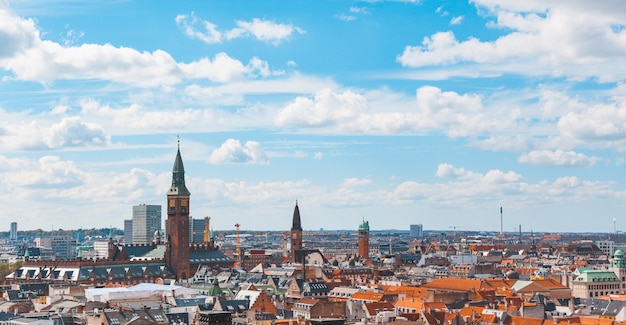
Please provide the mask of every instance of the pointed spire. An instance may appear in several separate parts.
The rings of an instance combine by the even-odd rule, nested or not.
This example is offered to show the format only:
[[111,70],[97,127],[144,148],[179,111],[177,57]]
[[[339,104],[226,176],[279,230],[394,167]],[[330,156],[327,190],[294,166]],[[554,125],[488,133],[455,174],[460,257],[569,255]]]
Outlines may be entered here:
[[173,169],[172,180],[172,184],[168,194],[178,194],[189,195],[190,193],[186,187],[185,182],[184,173],[184,167],[180,152],[180,139],[178,139],[178,146],[177,153],[174,164]]
[[299,214],[298,202],[296,198],[296,204],[294,210],[293,216],[292,225],[291,231],[302,231],[300,213]]

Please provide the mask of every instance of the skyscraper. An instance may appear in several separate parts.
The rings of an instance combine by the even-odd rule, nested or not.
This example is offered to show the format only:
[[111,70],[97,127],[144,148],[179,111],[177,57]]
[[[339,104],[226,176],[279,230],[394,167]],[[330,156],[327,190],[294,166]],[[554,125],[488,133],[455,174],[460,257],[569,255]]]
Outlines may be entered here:
[[190,216],[190,241],[193,243],[200,243],[204,242],[205,224],[205,220],[204,218],[200,219],[197,219]]
[[416,238],[420,238],[423,237],[423,228],[422,224],[414,224],[410,225],[410,237]]
[[168,245],[165,257],[167,265],[173,268],[176,276],[179,280],[186,279],[192,276],[190,266],[190,229],[189,225],[190,203],[190,193],[185,184],[183,161],[180,154],[180,148],[178,148],[173,168],[172,180],[172,184],[167,194],[167,212],[168,216],[167,223],[167,239]]
[[123,240],[125,245],[132,244],[133,242],[132,237],[133,239],[133,232],[132,234],[133,229],[132,224],[132,219],[128,219],[124,220],[124,238]]
[[151,244],[152,242],[155,231],[160,230],[161,228],[161,205],[149,205],[143,204],[141,205],[133,206],[132,227],[132,244]]
[[17,222],[11,222],[10,227],[10,240],[12,241],[16,241],[17,239]]

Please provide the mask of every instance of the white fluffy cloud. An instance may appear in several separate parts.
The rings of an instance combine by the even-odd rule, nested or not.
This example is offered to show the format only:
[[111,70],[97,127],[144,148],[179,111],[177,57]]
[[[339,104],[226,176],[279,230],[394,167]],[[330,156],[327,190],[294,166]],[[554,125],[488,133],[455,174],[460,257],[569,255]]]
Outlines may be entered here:
[[608,81],[621,80],[626,70],[623,66],[614,64],[614,58],[626,55],[626,32],[623,27],[623,17],[626,12],[622,3],[618,1],[606,1],[599,5],[583,1],[524,1],[524,4],[489,0],[474,1],[481,12],[495,17],[495,22],[491,23],[488,27],[511,31],[493,41],[483,41],[474,37],[459,41],[451,31],[438,32],[423,39],[420,46],[407,46],[397,60],[406,67],[417,67],[463,63],[476,63],[475,70],[494,71],[517,73],[523,74],[564,76],[575,79],[587,78],[591,77]]
[[[0,41],[3,45],[0,51],[0,67],[13,73],[16,79],[48,83],[64,79],[94,79],[111,81],[145,87],[151,87],[177,84],[188,79],[203,79],[220,83],[241,80],[246,77],[270,76],[269,68],[266,62],[256,58],[245,64],[222,53],[217,54],[214,59],[204,58],[187,63],[179,63],[167,52],[160,50],[142,52],[131,48],[114,46],[110,44],[85,44],[74,46],[67,46],[47,40],[41,39],[39,30],[32,20],[18,17],[7,8],[0,6]],[[259,26],[260,37],[270,37],[271,32]],[[276,25],[277,30],[283,25]]]
[[519,162],[529,164],[546,167],[591,167],[600,160],[596,157],[590,157],[584,154],[571,151],[556,150],[554,151],[542,150],[540,151],[534,151],[522,154],[518,159]]
[[186,15],[182,14],[177,16],[175,19],[177,26],[183,31],[185,35],[193,39],[198,39],[209,44],[222,42],[225,40],[230,40],[252,36],[257,40],[277,45],[281,42],[290,37],[296,33],[303,34],[304,30],[290,24],[282,24],[271,21],[254,18],[250,21],[243,21],[239,20],[235,22],[238,27],[228,30],[222,31],[218,30],[217,25],[199,18],[193,13]]
[[306,97],[299,97],[294,101],[285,107],[278,115],[276,119],[276,124],[280,126],[286,125],[307,126],[324,126],[333,125],[352,120],[362,112],[364,111],[367,105],[366,100],[363,96],[348,90],[342,93],[336,93],[329,89],[324,89],[315,94],[313,99]]
[[[284,107],[277,115],[275,122],[277,126],[298,127],[322,128],[331,129],[336,132],[382,134],[415,133],[442,132],[452,137],[460,137],[505,128],[509,123],[500,123],[484,114],[484,109],[480,96],[473,94],[459,94],[455,92],[445,92],[436,87],[424,86],[416,90],[416,102],[405,102],[400,105],[392,105],[388,102],[382,102],[372,105],[364,95],[348,90],[341,93],[335,92],[330,89],[325,89],[316,93],[313,98],[300,96]],[[379,95],[372,93],[373,98]]]
[[0,129],[5,130],[0,136],[0,148],[11,150],[19,149],[34,150],[42,149],[44,150],[74,147],[104,146],[110,143],[110,136],[105,132],[103,127],[95,123],[83,122],[80,117],[75,116],[73,117],[66,117],[59,121],[52,121],[49,125],[47,121],[36,122],[38,121],[16,123],[7,121],[0,122]]
[[233,163],[256,164],[268,164],[269,162],[265,153],[258,142],[254,141],[247,141],[243,147],[239,141],[234,139],[228,139],[218,148],[212,152],[209,158],[209,162],[215,164],[229,164]]
[[427,205],[431,205],[436,207],[477,208],[492,207],[498,204],[503,204],[509,207],[526,208],[571,201],[581,202],[598,199],[604,199],[608,197],[619,198],[624,194],[612,188],[615,184],[611,182],[588,181],[582,180],[575,176],[566,176],[557,178],[553,180],[542,180],[532,183],[523,181],[522,175],[512,171],[491,170],[485,173],[471,171],[444,163],[439,165],[437,175],[449,178],[449,182],[437,183],[421,183],[414,181],[403,182],[389,195],[389,199],[399,202]]

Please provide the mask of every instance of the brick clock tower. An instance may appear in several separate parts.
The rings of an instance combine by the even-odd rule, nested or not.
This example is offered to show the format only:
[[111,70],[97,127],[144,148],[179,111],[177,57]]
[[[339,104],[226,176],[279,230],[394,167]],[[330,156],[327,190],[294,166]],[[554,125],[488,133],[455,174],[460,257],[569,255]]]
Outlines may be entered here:
[[303,230],[301,226],[301,222],[297,199],[296,199],[296,204],[294,210],[291,231],[291,261],[292,263],[296,262],[296,256],[295,251],[303,248],[302,243],[302,234]]
[[369,259],[369,222],[364,220],[363,220],[359,226],[358,231],[358,257],[364,259]]
[[180,145],[179,143],[177,153],[173,168],[172,184],[167,194],[167,239],[168,243],[166,255],[166,263],[176,273],[176,277],[180,280],[188,279],[193,274],[190,274],[190,233],[189,220],[190,207],[189,203],[190,193],[185,185],[184,170],[183,162],[180,153]]

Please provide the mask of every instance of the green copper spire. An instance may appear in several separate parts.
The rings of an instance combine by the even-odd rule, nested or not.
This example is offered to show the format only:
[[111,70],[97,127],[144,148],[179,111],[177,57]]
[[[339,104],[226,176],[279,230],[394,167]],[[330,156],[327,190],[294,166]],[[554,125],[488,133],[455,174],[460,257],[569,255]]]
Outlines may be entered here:
[[178,142],[178,149],[173,168],[172,183],[170,190],[168,191],[168,195],[172,194],[177,195],[175,194],[182,195],[190,195],[190,193],[186,187],[185,182],[184,173],[184,168],[183,163],[180,152],[180,139]]

